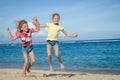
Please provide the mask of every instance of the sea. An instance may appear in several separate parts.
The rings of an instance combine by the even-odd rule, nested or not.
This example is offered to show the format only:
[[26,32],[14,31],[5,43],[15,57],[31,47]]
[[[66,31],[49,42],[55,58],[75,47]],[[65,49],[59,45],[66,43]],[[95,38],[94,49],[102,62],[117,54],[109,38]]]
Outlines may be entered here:
[[[105,72],[116,73],[116,72],[120,74],[120,39],[115,40],[113,39],[109,40],[109,39],[107,40],[86,40],[68,41],[60,41],[59,44],[59,52],[63,61],[64,65],[65,65],[65,69],[63,70],[70,71],[96,71]],[[22,68],[24,61],[23,57],[22,48],[21,44],[13,43],[9,44],[0,44],[0,68],[4,69],[5,67],[6,69],[10,68],[17,69],[15,68],[21,69],[23,69]],[[32,69],[47,70],[49,70],[49,65],[47,55],[46,47],[46,43],[33,43],[34,51],[36,57],[36,61],[34,65],[33,64]],[[54,50],[52,50],[52,56],[53,66],[54,70],[60,70],[60,66],[58,61],[56,57],[55,58]]]

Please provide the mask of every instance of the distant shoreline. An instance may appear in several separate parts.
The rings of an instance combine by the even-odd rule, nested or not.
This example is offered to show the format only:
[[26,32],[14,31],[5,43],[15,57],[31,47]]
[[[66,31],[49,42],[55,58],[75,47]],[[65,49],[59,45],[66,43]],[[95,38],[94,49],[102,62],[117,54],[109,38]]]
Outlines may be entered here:
[[[84,40],[62,40],[64,41],[60,40],[58,41],[61,43],[84,43],[97,42],[120,42],[120,38],[116,38],[118,39],[98,39]],[[46,41],[34,42],[33,40],[33,44],[46,44]],[[10,42],[8,43],[0,43],[1,44],[21,44],[21,42]]]

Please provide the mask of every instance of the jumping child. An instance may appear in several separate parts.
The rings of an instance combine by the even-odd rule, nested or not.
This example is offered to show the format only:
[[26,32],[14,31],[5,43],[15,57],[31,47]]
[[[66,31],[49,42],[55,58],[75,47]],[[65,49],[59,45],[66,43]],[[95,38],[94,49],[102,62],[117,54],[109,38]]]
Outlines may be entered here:
[[60,17],[61,16],[57,13],[55,13],[52,15],[52,19],[53,23],[49,23],[42,25],[40,25],[40,28],[46,28],[47,26],[48,30],[47,43],[47,47],[48,59],[50,66],[50,71],[53,71],[53,67],[52,62],[51,52],[52,48],[54,48],[55,54],[57,58],[60,63],[61,70],[62,69],[64,69],[64,65],[62,61],[61,57],[59,53],[58,37],[58,34],[60,31],[64,33],[66,35],[64,36],[76,38],[77,36],[77,34],[69,34],[69,33],[65,31],[63,27],[59,25]]
[[[37,17],[35,17],[33,23],[36,27],[34,29],[32,28],[28,28],[28,24],[27,21],[23,20],[19,21],[18,24],[16,35],[17,36],[13,36],[11,33],[11,31],[8,27],[7,31],[9,36],[12,41],[17,39],[20,38],[21,38],[22,42],[22,50],[24,59],[23,72],[23,76],[26,77],[26,72],[30,73],[30,69],[32,65],[33,65],[35,61],[35,57],[32,44],[32,33],[37,32],[40,30],[40,25],[38,21],[37,22]],[[28,54],[30,56],[31,60],[32,61],[28,62]]]

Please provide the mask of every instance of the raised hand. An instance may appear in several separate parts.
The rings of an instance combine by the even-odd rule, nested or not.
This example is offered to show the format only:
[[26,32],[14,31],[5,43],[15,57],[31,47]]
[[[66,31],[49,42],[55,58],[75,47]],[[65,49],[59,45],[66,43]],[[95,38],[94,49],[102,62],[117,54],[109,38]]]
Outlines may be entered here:
[[35,15],[34,20],[37,21],[37,16],[36,17]]
[[79,36],[77,34],[73,34],[73,38],[75,38]]
[[35,28],[35,32],[38,32],[40,29],[40,24],[38,20],[37,16],[35,16],[32,23],[36,26]]
[[9,34],[11,32],[8,26],[7,31]]
[[37,16],[35,16],[32,23],[35,25],[36,25],[38,21]]

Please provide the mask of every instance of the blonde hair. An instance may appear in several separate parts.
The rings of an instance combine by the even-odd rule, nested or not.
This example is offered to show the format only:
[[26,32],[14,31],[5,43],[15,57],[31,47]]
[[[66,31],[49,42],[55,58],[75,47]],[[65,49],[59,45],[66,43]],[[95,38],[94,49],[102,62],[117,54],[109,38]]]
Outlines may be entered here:
[[23,32],[23,30],[21,30],[23,24],[27,24],[27,21],[25,20],[19,20],[21,21],[16,21],[17,23],[17,31],[19,32]]

